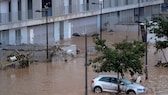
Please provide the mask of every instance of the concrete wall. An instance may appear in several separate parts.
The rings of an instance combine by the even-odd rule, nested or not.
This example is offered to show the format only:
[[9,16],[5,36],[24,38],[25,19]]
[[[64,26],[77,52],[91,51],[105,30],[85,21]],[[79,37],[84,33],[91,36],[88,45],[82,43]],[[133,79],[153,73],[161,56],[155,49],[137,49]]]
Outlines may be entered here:
[[28,42],[28,38],[27,34],[28,36],[27,27],[23,27],[22,29],[21,27],[21,44],[27,44]]
[[71,23],[68,21],[64,21],[64,39],[70,39],[72,35],[71,30]]
[[52,0],[52,11],[53,15],[57,16],[61,15],[65,13],[64,2],[64,0]]
[[98,30],[97,29],[97,23],[98,25],[97,21],[100,19],[97,19],[97,16],[93,16],[95,17],[91,17],[78,19],[71,20],[72,26],[72,35],[74,33],[85,34],[86,33],[100,31]]
[[16,38],[15,33],[15,29],[11,29],[13,30],[9,30],[9,44],[12,45],[16,45]]
[[34,19],[41,17],[42,17],[42,13],[36,12],[36,10],[42,10],[42,2],[39,2],[39,0],[32,0],[33,4],[33,11],[32,9],[33,13],[33,18],[36,18]]
[[[34,44],[42,44],[40,45],[45,44],[46,44],[46,25],[38,25],[40,26],[35,26],[33,27],[34,33]],[[54,29],[53,31],[54,27],[53,29],[53,24],[48,24],[48,39],[49,43],[47,44],[51,45],[54,44]]]
[[28,16],[27,17],[28,11],[27,7],[28,8],[27,4],[27,0],[21,0],[22,5],[21,3],[22,11],[21,9],[22,15],[22,20],[27,20]]
[[0,4],[0,11],[1,15],[0,20],[1,23],[4,23],[9,21],[9,6],[8,1],[1,1]]
[[118,23],[126,23],[124,22],[129,23],[134,23],[134,15],[133,15],[134,13],[134,9],[132,9],[128,10],[120,11],[120,22]]
[[28,27],[27,30],[27,32],[28,44],[34,44],[34,29],[32,27]]
[[12,16],[11,14],[12,18],[13,23],[14,22],[18,21],[18,0],[11,0],[11,12]]
[[55,22],[54,25],[54,41],[56,42],[60,40],[60,23],[59,22]]
[[116,31],[123,32],[138,32],[138,25],[134,24],[124,24],[126,25],[122,24],[124,25],[114,25],[114,28],[111,30],[118,32]]
[[9,31],[1,31],[1,41],[2,45],[8,45],[9,43],[9,39],[10,41],[9,36],[12,36],[10,35],[9,35]]

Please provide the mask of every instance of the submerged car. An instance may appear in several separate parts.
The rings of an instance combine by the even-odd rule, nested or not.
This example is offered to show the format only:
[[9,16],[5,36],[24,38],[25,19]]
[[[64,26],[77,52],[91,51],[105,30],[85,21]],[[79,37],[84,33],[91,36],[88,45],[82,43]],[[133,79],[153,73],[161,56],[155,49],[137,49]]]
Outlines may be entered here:
[[[118,85],[117,76],[115,75],[99,75],[97,76],[93,79],[91,81],[91,89],[96,93],[100,93],[104,91],[106,92],[110,92],[117,93],[118,91]],[[139,84],[131,82],[131,81],[125,78],[119,78],[120,84],[120,89],[121,93],[124,93],[134,95],[142,94],[147,92],[147,88]]]

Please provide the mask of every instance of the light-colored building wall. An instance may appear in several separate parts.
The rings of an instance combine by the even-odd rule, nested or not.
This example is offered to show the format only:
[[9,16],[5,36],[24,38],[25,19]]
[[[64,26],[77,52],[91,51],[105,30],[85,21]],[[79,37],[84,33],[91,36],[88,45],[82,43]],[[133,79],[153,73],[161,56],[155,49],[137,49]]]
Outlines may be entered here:
[[10,31],[9,29],[9,44],[12,45],[16,45],[16,39],[15,41],[16,38],[15,33],[15,29],[11,29]]
[[21,30],[21,44],[27,44],[28,42],[28,34],[29,36],[27,29],[27,27],[22,27]]
[[60,40],[60,23],[58,22],[54,22],[54,41],[56,42]]
[[18,21],[18,0],[11,0],[11,18],[12,22],[14,22]]
[[23,20],[27,20],[28,16],[27,17],[28,13],[28,9],[27,6],[28,8],[27,1],[28,0],[21,0],[21,9],[22,7],[21,14],[21,19]]
[[[133,31],[137,32],[137,23],[135,23],[138,19],[138,9],[140,9],[140,21],[144,21],[144,19],[151,19],[153,14],[159,14],[161,11],[160,7],[164,2],[164,0],[139,0],[125,0],[52,0],[52,8],[47,9],[52,13],[48,17],[48,22],[49,42],[50,46],[61,39],[67,39],[71,38],[73,33],[81,33],[88,32],[86,33],[95,32],[99,32],[100,26],[102,25],[103,29],[116,31],[125,31],[124,27],[129,31]],[[20,44],[24,43],[25,44],[46,44],[46,18],[44,13],[38,13],[34,11],[38,10],[42,10],[42,0],[32,0],[32,10],[28,10],[28,0],[21,0],[21,13],[19,13],[18,0],[4,0],[0,2],[0,31],[1,31],[0,35],[1,37],[0,42],[4,44],[11,44],[15,45],[17,41],[15,41],[16,39],[14,31],[16,28],[21,30]],[[97,5],[93,5],[92,2],[98,3]],[[30,15],[33,15],[32,18],[27,17]],[[104,6],[101,9],[100,3]],[[102,18],[102,23],[99,23]],[[21,14],[21,20],[19,18]],[[102,14],[102,16],[99,15]]]
[[8,1],[1,1],[0,6],[0,11],[1,15],[0,20],[1,23],[4,23],[9,21],[9,13],[8,9],[9,11]]
[[63,28],[64,35],[64,39],[70,39],[72,35],[71,30],[71,23],[68,21],[64,21],[64,30]]
[[40,10],[41,12],[42,8],[42,2],[39,2],[39,0],[32,0],[33,10],[32,8],[33,13],[33,17],[34,19],[38,18],[42,16],[42,13],[36,12],[36,10]]
[[97,16],[93,16],[95,17],[82,18],[74,20],[71,20],[72,26],[72,33],[76,33],[83,34],[92,32],[96,32],[100,30],[97,30],[97,21],[100,21],[98,20],[97,20]]
[[9,32],[10,31],[5,30],[3,31],[1,31],[0,34],[0,43],[3,45],[9,45],[9,41],[12,39],[9,39],[9,35],[10,37]]

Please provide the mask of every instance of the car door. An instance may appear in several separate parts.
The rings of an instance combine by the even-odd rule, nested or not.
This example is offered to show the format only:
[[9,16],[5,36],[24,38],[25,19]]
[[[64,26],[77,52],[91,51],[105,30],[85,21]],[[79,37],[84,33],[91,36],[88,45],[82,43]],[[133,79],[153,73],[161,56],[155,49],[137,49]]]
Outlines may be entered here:
[[103,90],[106,91],[110,91],[110,93],[112,89],[111,86],[111,78],[109,77],[102,77],[99,81],[99,82],[101,85]]
[[112,90],[112,92],[117,92],[118,86],[117,78],[113,77],[111,77],[111,87],[110,87]]
[[120,88],[121,92],[126,92],[127,86],[127,85],[122,82],[120,84]]
[[[118,79],[114,77],[112,77],[111,80],[111,84],[112,92],[118,92],[118,80],[117,82]],[[122,82],[120,79],[121,84],[120,82],[120,88],[121,92],[125,92],[126,90],[126,85],[123,83]]]
[[131,84],[133,83],[129,80],[125,78],[123,78],[121,79],[120,88],[122,92],[126,92],[127,88],[128,83],[129,84]]

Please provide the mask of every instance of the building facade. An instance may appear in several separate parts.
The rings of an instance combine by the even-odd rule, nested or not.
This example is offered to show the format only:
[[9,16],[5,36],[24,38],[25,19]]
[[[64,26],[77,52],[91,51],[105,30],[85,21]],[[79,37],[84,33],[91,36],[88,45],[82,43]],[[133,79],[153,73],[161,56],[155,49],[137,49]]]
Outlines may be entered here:
[[[168,11],[167,10],[166,0],[0,0],[0,43],[3,45],[9,45],[32,44],[46,44],[46,28],[48,28],[48,36],[49,46],[60,40],[65,39],[70,39],[73,33],[84,33],[99,32],[100,28],[101,27],[107,31],[133,31],[138,32],[137,25],[136,21],[142,21],[142,22],[146,19],[151,19],[152,15],[157,15],[164,11]],[[47,14],[44,13],[47,7]],[[39,10],[39,12],[36,11]]]

